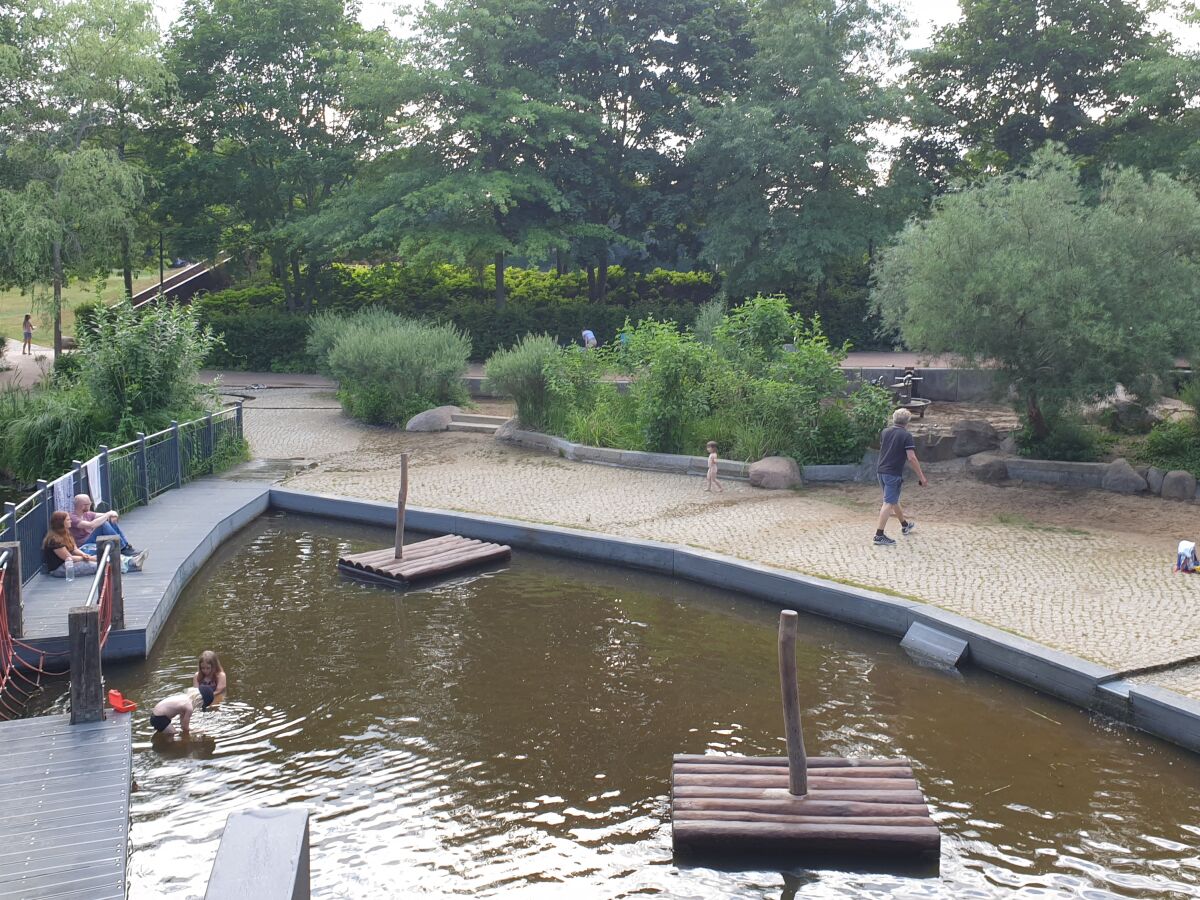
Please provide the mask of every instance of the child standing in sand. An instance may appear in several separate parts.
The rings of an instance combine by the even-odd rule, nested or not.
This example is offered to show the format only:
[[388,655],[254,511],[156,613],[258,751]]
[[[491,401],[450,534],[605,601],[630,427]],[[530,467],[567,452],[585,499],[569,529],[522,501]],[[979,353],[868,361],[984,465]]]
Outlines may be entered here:
[[708,464],[706,476],[706,492],[723,492],[723,487],[718,480],[717,476],[718,472],[718,463],[717,444],[713,441],[709,441],[706,446],[708,453]]

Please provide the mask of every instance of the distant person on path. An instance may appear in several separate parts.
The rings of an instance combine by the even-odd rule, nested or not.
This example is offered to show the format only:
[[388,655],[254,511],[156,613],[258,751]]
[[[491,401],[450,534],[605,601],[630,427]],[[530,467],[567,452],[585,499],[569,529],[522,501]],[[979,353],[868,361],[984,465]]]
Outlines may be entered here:
[[207,709],[215,697],[213,689],[207,686],[197,687],[188,688],[184,693],[172,695],[162,700],[153,708],[149,721],[156,731],[169,735],[173,733],[172,719],[178,715],[180,721],[180,730],[184,735],[189,732],[191,717],[195,711]]
[[877,471],[879,483],[883,492],[883,501],[873,542],[880,546],[893,546],[896,542],[885,534],[885,527],[890,517],[894,516],[900,521],[902,534],[907,536],[915,529],[915,522],[907,519],[900,504],[900,498],[905,465],[910,462],[917,474],[919,485],[925,486],[927,482],[916,454],[914,437],[906,429],[912,415],[907,409],[896,409],[892,416],[893,424],[882,431],[880,441],[880,450]]
[[74,508],[70,518],[72,535],[81,547],[95,546],[98,536],[119,536],[121,540],[121,551],[123,555],[133,556],[139,553],[129,542],[118,525],[118,514],[114,509],[100,514],[93,511],[91,497],[84,492],[74,497]]
[[33,332],[36,329],[31,320],[31,314],[25,314],[22,327],[23,335],[22,355],[32,355],[31,344]]
[[68,560],[73,563],[75,576],[93,574],[97,571],[96,557],[79,550],[68,528],[69,517],[65,511],[58,510],[51,514],[50,527],[42,543],[43,562],[46,572],[53,577],[65,577]]
[[717,451],[718,447],[715,441],[709,441],[706,446],[708,453],[708,461],[706,477],[706,491],[709,492],[715,491],[719,493],[723,493],[723,487],[718,480],[717,476],[718,472],[718,456]]
[[589,329],[584,329],[582,332],[582,336],[585,348],[586,349],[594,349],[597,345],[597,340],[593,332]]
[[227,682],[226,675],[217,655],[214,651],[206,650],[199,657],[197,673],[193,676],[193,686],[199,689],[205,687],[211,688],[217,697],[225,693]]

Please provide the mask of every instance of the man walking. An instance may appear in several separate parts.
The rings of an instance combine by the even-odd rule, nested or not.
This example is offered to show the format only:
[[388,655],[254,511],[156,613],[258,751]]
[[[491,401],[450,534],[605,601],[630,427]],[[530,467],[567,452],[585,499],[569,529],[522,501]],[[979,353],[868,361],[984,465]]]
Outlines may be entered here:
[[910,412],[902,407],[893,413],[892,420],[893,424],[882,431],[880,441],[880,451],[877,471],[879,483],[883,492],[883,501],[873,542],[880,546],[893,546],[897,542],[885,534],[885,527],[890,517],[894,516],[900,521],[902,534],[907,536],[915,529],[915,523],[907,519],[900,505],[900,498],[905,464],[911,463],[918,476],[918,484],[924,487],[927,483],[915,451],[915,440],[906,428],[911,418]]

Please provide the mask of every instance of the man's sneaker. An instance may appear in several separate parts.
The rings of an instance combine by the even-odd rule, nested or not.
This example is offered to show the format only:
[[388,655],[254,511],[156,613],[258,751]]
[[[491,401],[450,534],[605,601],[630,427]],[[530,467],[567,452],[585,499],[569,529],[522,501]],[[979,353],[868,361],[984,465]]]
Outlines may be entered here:
[[123,556],[137,556],[141,552],[128,543],[119,550]]
[[896,541],[884,535],[878,534],[874,536],[873,543],[880,546],[892,546],[896,544]]
[[912,533],[916,526],[916,522],[910,520],[902,525],[902,534],[905,535]]
[[138,572],[142,571],[148,555],[148,550],[142,550],[134,556],[129,559],[129,570]]

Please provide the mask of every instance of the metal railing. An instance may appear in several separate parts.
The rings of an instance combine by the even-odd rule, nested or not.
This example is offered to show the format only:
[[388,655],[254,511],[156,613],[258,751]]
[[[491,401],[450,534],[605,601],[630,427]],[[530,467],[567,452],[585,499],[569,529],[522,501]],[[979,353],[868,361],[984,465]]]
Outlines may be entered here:
[[243,440],[242,403],[238,403],[217,413],[182,424],[173,422],[168,428],[150,435],[139,434],[135,440],[115,448],[100,447],[99,454],[85,462],[74,462],[72,470],[49,482],[39,479],[36,491],[18,504],[6,503],[0,519],[0,541],[15,541],[21,544],[21,579],[24,584],[44,569],[41,544],[48,529],[51,514],[60,507],[70,512],[70,498],[79,493],[89,493],[100,507],[123,510],[147,504],[155,497],[170,489],[179,487],[199,476],[213,473],[217,458]]

